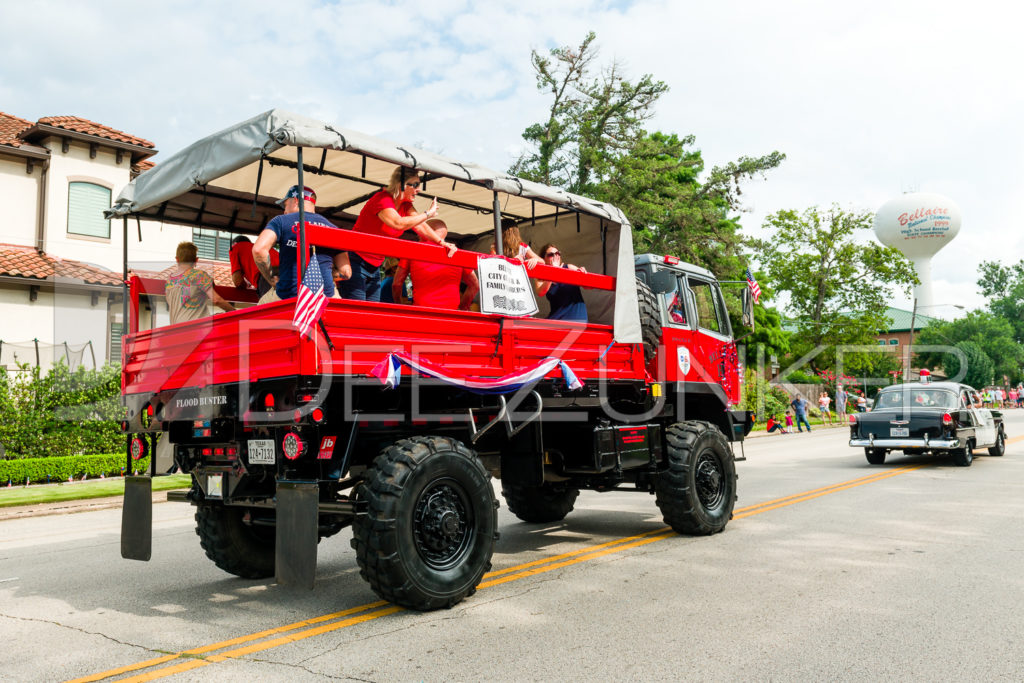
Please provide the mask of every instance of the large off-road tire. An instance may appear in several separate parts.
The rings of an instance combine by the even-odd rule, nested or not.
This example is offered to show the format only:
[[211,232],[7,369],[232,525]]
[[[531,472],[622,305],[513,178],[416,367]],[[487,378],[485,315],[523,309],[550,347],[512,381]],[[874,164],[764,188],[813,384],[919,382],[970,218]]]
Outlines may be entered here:
[[988,454],[992,456],[1000,457],[1005,454],[1005,435],[1001,427],[1000,428],[997,433],[997,439],[995,445],[989,448],[988,449]]
[[868,463],[874,465],[880,465],[884,464],[886,457],[886,453],[885,449],[875,448],[871,448],[865,447],[865,456]]
[[522,521],[532,523],[550,523],[560,521],[572,510],[580,491],[560,483],[544,483],[539,486],[521,485],[502,478],[502,494],[510,511]]
[[662,328],[657,297],[643,281],[637,278],[636,283],[640,321],[645,363],[650,363],[655,356],[661,341],[662,333]]
[[423,611],[453,606],[474,592],[483,575],[489,568],[496,536],[497,508],[489,475],[473,451],[454,439],[436,436],[402,439],[381,452],[368,471],[359,495],[365,499],[368,510],[353,521],[353,546],[362,575],[379,596],[400,606]]
[[655,482],[656,501],[666,523],[678,533],[692,535],[709,535],[722,531],[731,518],[736,498],[736,476],[734,459],[725,436],[711,423],[691,421],[673,424],[666,429],[666,452],[667,468],[659,473]]
[[953,462],[956,466],[963,467],[968,467],[972,464],[974,455],[972,443],[969,440],[963,448],[954,450],[951,453]]
[[242,521],[247,509],[216,503],[199,505],[195,513],[196,531],[206,555],[221,569],[231,574],[248,579],[258,579],[272,577],[275,573],[275,527],[247,524]]

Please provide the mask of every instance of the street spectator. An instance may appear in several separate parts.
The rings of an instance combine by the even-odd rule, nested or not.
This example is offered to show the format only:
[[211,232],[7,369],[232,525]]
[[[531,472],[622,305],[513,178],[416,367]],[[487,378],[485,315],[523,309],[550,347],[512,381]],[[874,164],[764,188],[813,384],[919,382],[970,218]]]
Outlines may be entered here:
[[830,426],[834,423],[830,409],[831,399],[828,395],[827,391],[823,389],[821,393],[818,401],[823,423],[827,422]]
[[842,384],[837,384],[835,399],[836,405],[836,411],[837,415],[844,419],[847,411],[847,407],[848,395]]
[[785,424],[786,428],[785,433],[792,433],[793,423],[793,416],[791,411],[787,409],[785,416]]
[[203,318],[209,315],[209,303],[227,311],[235,310],[233,305],[225,300],[216,293],[212,277],[206,272],[196,268],[197,256],[197,246],[191,242],[181,242],[176,249],[177,272],[170,276],[165,286],[165,295],[169,309],[171,324]]
[[859,395],[856,400],[856,405],[857,411],[862,413],[867,412],[867,399],[863,395]]
[[799,432],[803,433],[803,426],[806,426],[809,434],[811,428],[807,418],[808,401],[802,397],[799,392],[790,404],[793,409],[795,415],[796,423]]
[[780,423],[775,415],[772,415],[768,417],[766,425],[766,431],[769,433],[776,432],[783,434],[788,433],[781,422]]

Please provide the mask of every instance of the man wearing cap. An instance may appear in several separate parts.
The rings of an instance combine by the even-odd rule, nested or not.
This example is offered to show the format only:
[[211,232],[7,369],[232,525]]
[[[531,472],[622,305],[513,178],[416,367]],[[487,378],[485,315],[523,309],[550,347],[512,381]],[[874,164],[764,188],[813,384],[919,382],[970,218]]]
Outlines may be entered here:
[[[271,287],[270,283],[259,272],[252,255],[253,244],[247,236],[239,235],[233,239],[229,254],[232,281],[235,287],[243,289],[255,288],[262,297]],[[269,253],[271,269],[276,269],[280,265],[277,250],[271,249]]]
[[[277,204],[283,205],[285,213],[270,220],[253,245],[252,254],[254,261],[262,276],[275,287],[260,299],[260,303],[297,296],[298,277],[299,201],[304,200],[305,223],[339,229],[335,225],[315,212],[316,194],[311,188],[294,185]],[[315,255],[310,254],[310,267],[319,267],[324,281],[324,292],[329,298],[336,295],[331,269],[333,263],[343,279],[351,278],[351,268],[347,252],[339,252],[321,247]],[[279,275],[275,278],[271,271],[270,250],[276,243],[279,249]]]

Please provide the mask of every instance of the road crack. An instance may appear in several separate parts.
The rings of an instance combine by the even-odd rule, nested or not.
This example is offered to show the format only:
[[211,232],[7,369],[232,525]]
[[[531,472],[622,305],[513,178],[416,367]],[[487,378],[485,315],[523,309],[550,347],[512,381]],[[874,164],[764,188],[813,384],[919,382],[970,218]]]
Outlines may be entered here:
[[146,646],[117,639],[104,633],[87,630],[82,628],[65,624],[55,621],[43,619],[17,616],[3,613],[0,613],[0,618],[4,618],[16,621],[32,623],[46,624],[88,635],[101,637],[111,642],[121,645],[138,649],[149,653],[162,654],[161,652]]

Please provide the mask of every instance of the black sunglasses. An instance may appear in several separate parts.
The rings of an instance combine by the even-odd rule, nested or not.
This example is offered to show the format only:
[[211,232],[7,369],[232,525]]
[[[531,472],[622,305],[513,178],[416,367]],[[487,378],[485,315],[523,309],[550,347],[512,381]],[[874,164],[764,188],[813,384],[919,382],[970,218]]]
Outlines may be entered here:
[[417,188],[421,185],[419,181],[411,181],[405,183],[406,187],[410,187]]
[[554,251],[549,251],[545,254],[545,258],[550,257],[557,256],[555,255],[560,255],[560,251],[556,250]]

